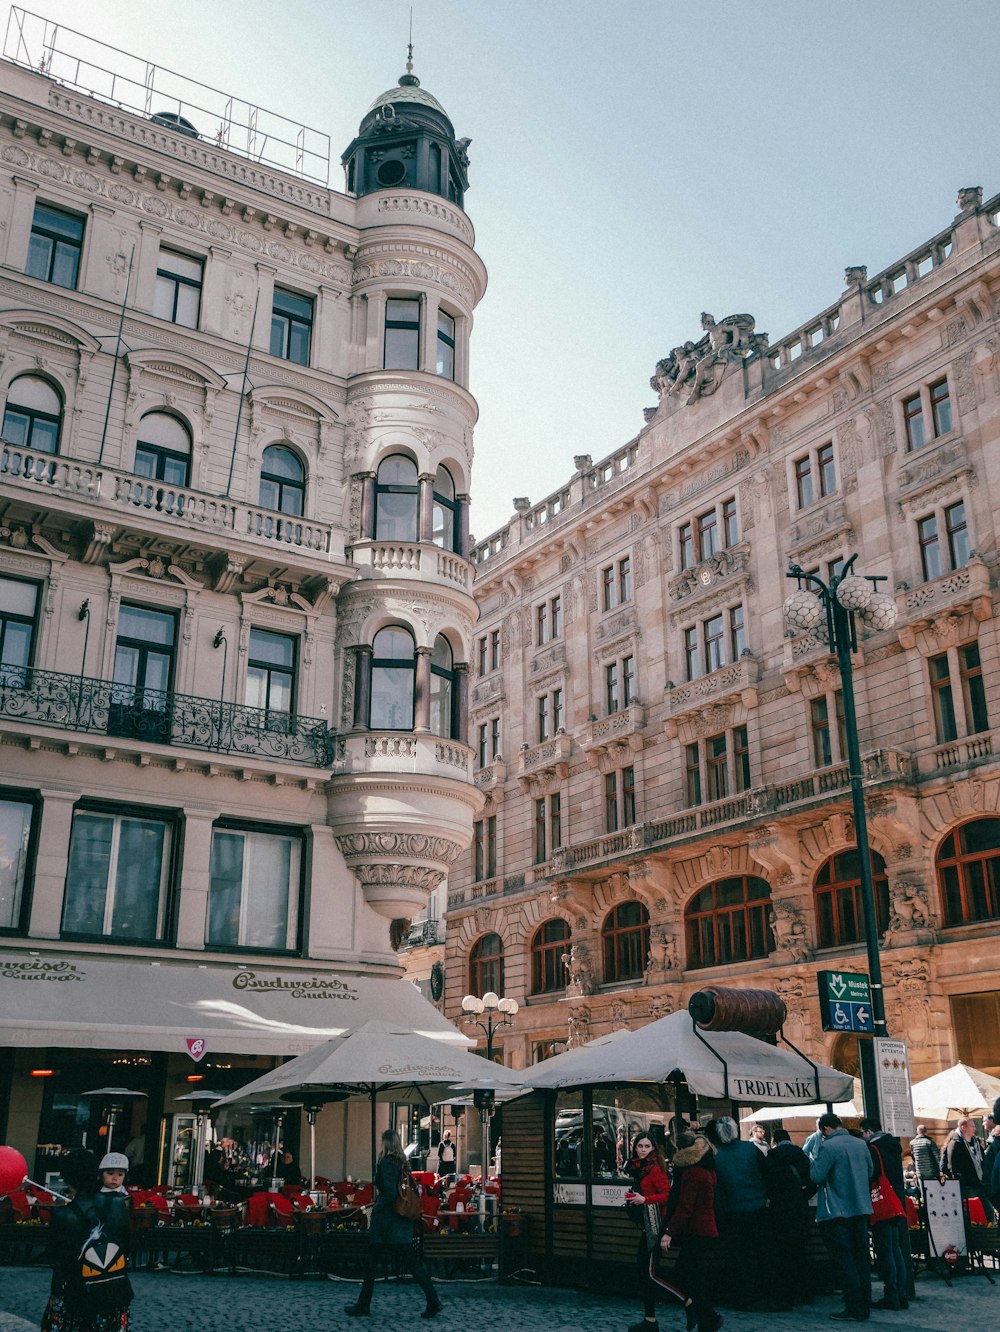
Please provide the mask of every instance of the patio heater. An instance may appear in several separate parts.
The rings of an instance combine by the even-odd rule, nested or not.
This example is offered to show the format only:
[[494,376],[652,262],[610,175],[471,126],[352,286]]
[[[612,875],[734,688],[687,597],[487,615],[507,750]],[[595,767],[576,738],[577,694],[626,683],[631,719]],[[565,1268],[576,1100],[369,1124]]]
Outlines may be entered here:
[[204,1160],[206,1145],[206,1129],[210,1122],[211,1108],[214,1102],[218,1101],[225,1093],[206,1090],[198,1090],[174,1099],[189,1102],[196,1117],[195,1136],[193,1148],[193,1157],[192,1192],[201,1198],[203,1182]]
[[316,1170],[316,1155],[315,1126],[318,1113],[327,1104],[342,1102],[348,1100],[351,1094],[348,1090],[339,1091],[319,1089],[312,1093],[308,1088],[284,1094],[281,1099],[300,1106],[305,1112],[310,1131],[310,1171],[309,1190],[315,1190]]
[[134,1091],[123,1087],[104,1087],[81,1094],[86,1098],[92,1099],[99,1104],[105,1104],[107,1116],[107,1135],[105,1147],[105,1153],[111,1152],[115,1124],[130,1100],[147,1099],[147,1093]]
[[[878,584],[887,580],[881,576],[860,576],[852,571],[858,554],[853,554],[827,584],[793,563],[785,576],[796,579],[797,589],[784,602],[783,611],[786,624],[796,631],[811,631],[822,636],[835,657],[842,684],[843,716],[856,843],[859,856],[859,877],[875,1035],[876,1039],[887,1035],[876,908],[871,863],[854,692],[852,654],[857,651],[856,614],[867,627],[880,631],[892,628],[898,614],[893,596],[877,591]],[[866,1041],[859,1041],[862,1082],[866,1114],[880,1118],[877,1076],[872,1046]]]

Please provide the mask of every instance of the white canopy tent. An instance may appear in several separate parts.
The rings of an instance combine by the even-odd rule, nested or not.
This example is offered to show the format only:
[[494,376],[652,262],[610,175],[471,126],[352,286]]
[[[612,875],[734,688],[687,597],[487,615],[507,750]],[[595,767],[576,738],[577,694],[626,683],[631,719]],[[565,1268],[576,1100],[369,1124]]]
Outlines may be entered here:
[[[809,1127],[814,1127],[815,1120],[827,1110],[826,1102],[792,1107],[786,1106],[770,1105],[761,1107],[741,1119],[742,1123],[780,1120],[788,1122],[800,1120],[812,1121]],[[863,1100],[860,1079],[854,1079],[854,1090],[850,1100],[833,1103],[833,1112],[842,1118],[857,1118],[863,1115]]]
[[693,1093],[712,1099],[730,1099],[743,1104],[794,1105],[823,1101],[839,1102],[849,1099],[854,1085],[851,1076],[824,1065],[812,1066],[805,1058],[786,1047],[772,1045],[737,1031],[697,1032],[687,1011],[678,1011],[612,1041],[566,1052],[519,1074],[521,1082],[534,1089],[574,1087],[610,1083],[663,1083],[674,1073],[681,1073]]
[[919,1118],[949,1120],[961,1115],[977,1114],[991,1108],[1000,1094],[1000,1080],[992,1075],[960,1062],[949,1068],[914,1084],[911,1089],[914,1111]]

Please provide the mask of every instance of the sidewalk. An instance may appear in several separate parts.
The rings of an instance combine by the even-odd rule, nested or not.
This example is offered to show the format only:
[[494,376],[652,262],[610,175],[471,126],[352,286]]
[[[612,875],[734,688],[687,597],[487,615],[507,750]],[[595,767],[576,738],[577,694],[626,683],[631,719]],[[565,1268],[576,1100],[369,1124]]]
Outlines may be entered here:
[[[136,1292],[131,1332],[287,1332],[293,1328],[358,1327],[357,1320],[348,1320],[342,1310],[357,1297],[358,1283],[335,1281],[300,1281],[251,1275],[205,1276],[167,1272],[133,1274]],[[642,1315],[638,1301],[574,1290],[497,1284],[488,1282],[440,1282],[439,1289],[445,1309],[432,1325],[441,1332],[467,1332],[478,1327],[493,1332],[622,1332]],[[1000,1312],[1000,1280],[994,1288],[982,1275],[957,1278],[950,1289],[936,1278],[920,1278],[917,1286],[918,1300],[904,1313],[874,1311],[868,1326],[871,1332],[970,1332],[995,1326]],[[20,1332],[38,1328],[51,1280],[47,1268],[0,1268],[0,1310],[0,1332]],[[725,1332],[812,1332],[833,1327],[828,1316],[840,1305],[832,1296],[790,1314],[725,1313]],[[378,1283],[370,1323],[362,1326],[397,1328],[426,1326],[418,1319],[424,1301],[412,1283]],[[684,1332],[684,1317],[679,1305],[662,1304],[659,1310],[660,1332]]]

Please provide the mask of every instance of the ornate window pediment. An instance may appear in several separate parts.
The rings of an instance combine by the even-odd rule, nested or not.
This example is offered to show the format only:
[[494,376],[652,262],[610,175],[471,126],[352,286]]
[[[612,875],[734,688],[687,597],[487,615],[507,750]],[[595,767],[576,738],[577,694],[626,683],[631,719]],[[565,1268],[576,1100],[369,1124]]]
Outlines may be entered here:
[[760,672],[760,663],[750,655],[745,655],[738,661],[683,685],[667,688],[665,699],[670,715],[664,725],[665,733],[674,737],[678,732],[678,719],[688,714],[700,711],[709,706],[739,702],[749,710],[757,705],[757,684]]
[[696,601],[716,589],[721,584],[735,575],[744,573],[748,569],[751,546],[745,542],[736,546],[724,548],[681,574],[667,584],[669,597],[675,601]]

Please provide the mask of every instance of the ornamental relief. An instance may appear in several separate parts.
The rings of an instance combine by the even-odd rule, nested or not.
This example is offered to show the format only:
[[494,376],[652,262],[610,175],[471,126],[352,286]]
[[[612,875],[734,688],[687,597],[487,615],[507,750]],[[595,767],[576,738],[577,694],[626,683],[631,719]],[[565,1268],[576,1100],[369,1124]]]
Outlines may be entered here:
[[685,623],[694,612],[696,607],[698,616],[706,616],[717,610],[723,609],[736,603],[753,592],[755,588],[755,581],[751,574],[745,571],[738,577],[732,577],[732,581],[718,584],[712,588],[706,588],[704,595],[699,595],[694,602],[689,602],[679,610],[671,613],[670,622],[675,628]]
[[448,865],[454,864],[462,856],[463,848],[449,839],[420,833],[399,833],[370,832],[336,835],[335,839],[342,854],[350,860],[371,856],[390,856],[433,860]]
[[684,600],[710,590],[723,580],[748,568],[751,549],[749,543],[744,543],[721,550],[683,573],[668,583],[668,594],[672,600]]

